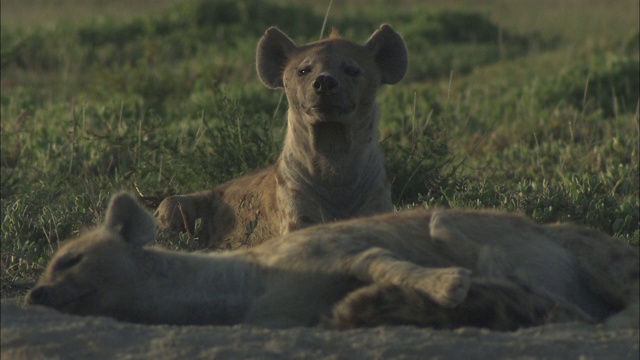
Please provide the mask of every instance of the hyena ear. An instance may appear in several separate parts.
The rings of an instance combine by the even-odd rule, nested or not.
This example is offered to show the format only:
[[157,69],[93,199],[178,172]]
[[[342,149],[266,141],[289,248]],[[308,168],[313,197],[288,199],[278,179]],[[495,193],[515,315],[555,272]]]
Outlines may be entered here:
[[381,74],[381,80],[383,84],[396,84],[403,78],[407,70],[408,64],[408,56],[405,44],[401,36],[388,25],[383,24],[369,39],[365,45],[366,48],[373,52],[376,62]]
[[265,33],[259,42],[257,47],[256,62],[256,66],[258,74],[262,82],[269,88],[283,88],[283,72],[285,68],[287,60],[291,52],[297,48],[294,42],[278,29],[274,27],[270,27]]
[[121,235],[125,241],[133,245],[140,246],[146,245],[154,240],[156,235],[156,222],[152,215],[138,203],[134,197],[127,193],[120,193],[113,196],[108,207],[104,223],[106,228]]

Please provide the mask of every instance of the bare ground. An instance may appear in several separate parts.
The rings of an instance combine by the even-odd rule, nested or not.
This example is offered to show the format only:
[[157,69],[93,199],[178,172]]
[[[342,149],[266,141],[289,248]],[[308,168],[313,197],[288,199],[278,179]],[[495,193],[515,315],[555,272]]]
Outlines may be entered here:
[[583,324],[557,324],[506,333],[479,329],[465,328],[449,331],[439,331],[409,327],[383,327],[339,332],[310,328],[296,328],[284,330],[272,330],[247,326],[146,326],[119,322],[109,318],[69,316],[49,309],[35,307],[25,308],[4,300],[1,309],[1,360],[15,359],[201,359],[453,359],[640,359],[638,329],[610,330]]

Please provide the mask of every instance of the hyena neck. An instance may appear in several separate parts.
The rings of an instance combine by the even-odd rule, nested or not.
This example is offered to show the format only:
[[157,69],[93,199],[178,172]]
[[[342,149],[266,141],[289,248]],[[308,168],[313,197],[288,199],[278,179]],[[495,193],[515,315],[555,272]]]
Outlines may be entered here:
[[285,173],[299,181],[312,183],[326,188],[341,187],[361,188],[366,185],[362,182],[383,181],[386,174],[380,170],[384,168],[384,158],[378,142],[378,127],[377,110],[374,106],[370,111],[355,122],[335,121],[328,120],[316,121],[309,119],[291,109],[288,114],[289,123],[283,149],[280,160],[280,165]]
[[264,272],[246,259],[242,253],[234,254],[187,254],[151,249],[146,252],[140,271],[147,271],[154,274],[141,291],[149,300],[138,309],[131,309],[143,318],[141,322],[183,325],[212,324],[228,325],[240,323],[250,305],[264,290]]

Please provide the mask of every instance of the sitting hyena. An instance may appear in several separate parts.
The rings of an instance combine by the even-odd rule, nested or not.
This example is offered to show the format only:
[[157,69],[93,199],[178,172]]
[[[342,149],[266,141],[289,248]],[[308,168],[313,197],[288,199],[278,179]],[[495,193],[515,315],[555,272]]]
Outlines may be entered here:
[[113,197],[103,225],[66,244],[55,254],[42,277],[26,298],[26,303],[49,306],[67,313],[86,315],[104,315],[127,321],[158,324],[231,324],[244,323],[272,327],[310,326],[322,325],[334,328],[346,328],[387,324],[409,324],[439,328],[474,326],[505,330],[557,321],[605,322],[614,327],[638,327],[639,269],[638,250],[600,233],[569,225],[535,225],[521,216],[497,212],[469,212],[417,210],[319,225],[284,235],[254,248],[211,254],[181,253],[146,247],[155,237],[155,220],[128,194]]
[[384,25],[362,46],[346,40],[334,34],[328,39],[297,47],[285,34],[274,28],[268,29],[259,43],[257,50],[257,70],[261,80],[270,88],[284,88],[288,102],[288,127],[282,151],[275,164],[261,171],[231,181],[206,191],[166,198],[158,207],[157,217],[161,226],[179,230],[193,231],[196,219],[202,218],[201,238],[213,247],[232,248],[256,245],[267,239],[313,224],[386,212],[393,209],[384,158],[378,143],[378,111],[375,99],[378,88],[383,84],[395,84],[403,78],[407,67],[407,51],[402,39],[390,26]]

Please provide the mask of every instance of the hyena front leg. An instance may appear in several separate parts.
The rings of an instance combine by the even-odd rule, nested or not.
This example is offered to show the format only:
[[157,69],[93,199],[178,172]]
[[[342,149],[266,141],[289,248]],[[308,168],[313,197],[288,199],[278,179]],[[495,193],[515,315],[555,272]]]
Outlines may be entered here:
[[330,329],[344,330],[365,327],[375,327],[385,325],[409,325],[425,327],[431,327],[437,329],[449,329],[455,327],[454,319],[447,313],[446,309],[439,306],[422,293],[413,288],[387,284],[379,284],[375,283],[355,290],[350,293],[334,306],[329,316],[322,320],[321,326]]
[[330,316],[321,322],[324,327],[340,330],[363,327],[372,327],[384,325],[410,325],[440,329],[450,329],[466,326],[479,327],[502,331],[512,331],[522,327],[535,326],[549,323],[577,321],[593,323],[593,319],[576,307],[569,304],[559,302],[552,298],[532,292],[527,286],[509,282],[501,282],[489,280],[474,280],[464,301],[454,308],[444,308],[435,303],[423,293],[413,288],[387,284],[374,284],[362,287],[352,292],[334,306]]
[[235,223],[235,216],[230,206],[224,203],[219,193],[211,190],[191,194],[171,196],[163,200],[156,210],[155,214],[160,227],[179,232],[185,231],[192,236],[196,236],[196,219],[202,219],[202,227],[197,235],[205,244],[214,245],[222,241],[226,230]]
[[158,223],[161,227],[180,232],[185,231],[193,235],[195,228],[195,223],[198,218],[210,216],[212,211],[212,203],[214,199],[214,194],[210,191],[203,192],[185,195],[176,195],[165,198],[160,204],[156,210],[156,216]]
[[405,286],[421,291],[441,307],[454,307],[465,299],[469,288],[471,271],[460,267],[438,268],[426,268],[398,258],[395,254],[382,248],[374,247],[355,255],[349,262],[349,271],[358,279],[375,283]]

